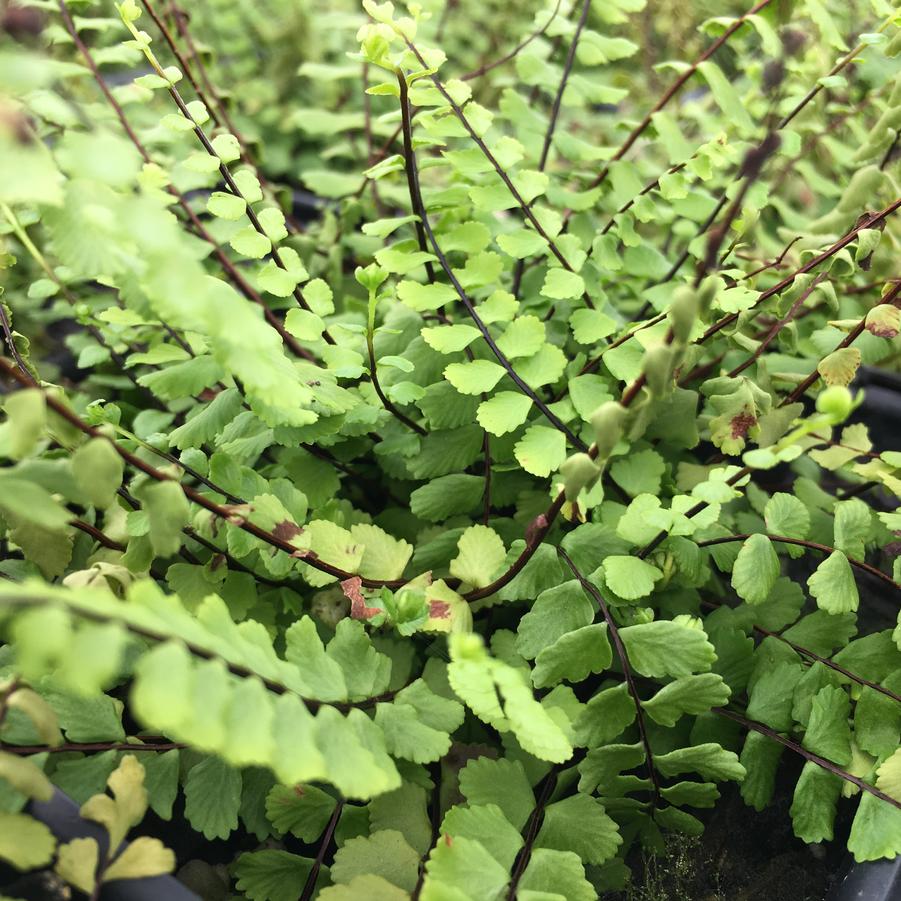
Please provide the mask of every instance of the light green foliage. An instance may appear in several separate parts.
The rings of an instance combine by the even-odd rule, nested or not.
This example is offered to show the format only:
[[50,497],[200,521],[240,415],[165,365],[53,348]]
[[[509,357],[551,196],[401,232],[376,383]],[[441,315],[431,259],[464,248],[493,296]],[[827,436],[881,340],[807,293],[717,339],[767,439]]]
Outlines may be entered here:
[[[44,30],[20,43],[0,32],[0,697],[0,857],[17,869],[47,868],[90,897],[97,881],[163,874],[175,866],[146,811],[208,843],[244,849],[227,862],[228,893],[257,901],[549,898],[588,901],[622,885],[630,863],[703,825],[691,810],[715,806],[721,781],[739,782],[745,804],[760,811],[789,786],[791,826],[804,842],[832,841],[839,802],[854,816],[847,845],[859,861],[901,854],[901,626],[882,620],[870,592],[900,597],[901,453],[870,436],[860,372],[898,364],[898,23],[889,4],[770,3],[735,28],[740,10],[622,0],[583,4],[412,4],[315,0],[303,5],[209,0],[175,22],[157,1],[116,6],[39,4]],[[89,838],[61,844],[25,810],[58,787],[113,837],[112,860]],[[110,109],[91,62],[116,102]],[[147,8],[170,25],[161,35]]]

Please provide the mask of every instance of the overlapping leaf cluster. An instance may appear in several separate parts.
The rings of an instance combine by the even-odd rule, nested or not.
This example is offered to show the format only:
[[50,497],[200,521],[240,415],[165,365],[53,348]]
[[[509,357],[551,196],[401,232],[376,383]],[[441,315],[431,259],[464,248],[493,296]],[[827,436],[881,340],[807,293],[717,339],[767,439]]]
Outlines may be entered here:
[[[178,816],[208,839],[251,836],[229,869],[234,895],[251,899],[589,899],[623,886],[639,849],[660,850],[670,836],[698,834],[727,781],[758,811],[771,801],[780,767],[797,776],[790,817],[803,842],[831,840],[838,816],[851,820],[849,847],[859,861],[901,853],[901,636],[883,610],[900,598],[901,453],[872,442],[854,385],[862,365],[898,368],[901,303],[898,257],[899,14],[883,0],[869,2],[864,20],[819,1],[768,2],[702,24],[682,62],[655,58],[685,23],[650,17],[643,0],[565,2],[502,14],[487,5],[316,4],[280,17],[255,4],[217,0],[198,5],[24,3],[36,28],[0,50],[0,233],[3,417],[0,429],[2,815],[27,839],[0,854],[24,870],[46,864],[83,890],[118,872],[149,876],[172,866],[163,848],[146,846],[140,867],[58,848],[22,808],[57,784],[120,838],[149,808],[165,821]],[[147,802],[119,814],[125,781]],[[196,860],[190,878],[220,878]],[[116,799],[90,800],[109,780]]]

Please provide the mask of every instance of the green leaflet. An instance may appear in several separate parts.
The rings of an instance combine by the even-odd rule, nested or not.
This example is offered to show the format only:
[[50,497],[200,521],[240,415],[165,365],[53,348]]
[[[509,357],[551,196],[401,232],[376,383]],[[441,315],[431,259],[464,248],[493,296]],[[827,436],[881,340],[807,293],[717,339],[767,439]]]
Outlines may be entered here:
[[836,550],[820,564],[808,580],[808,591],[816,600],[819,607],[826,612],[835,615],[854,611],[858,608],[859,597],[854,575],[846,557],[841,551]]
[[575,683],[582,682],[591,672],[598,673],[608,667],[612,661],[612,650],[607,639],[607,625],[602,623],[583,627],[567,633],[545,648],[537,655],[531,679],[537,688],[546,687],[564,680]]
[[[699,834],[727,779],[756,811],[791,792],[790,821],[803,842],[832,841],[839,798],[853,818],[847,846],[860,861],[901,852],[898,811],[866,789],[899,797],[901,629],[870,600],[899,580],[901,461],[871,417],[882,368],[897,368],[895,141],[901,95],[888,78],[900,48],[896,15],[886,0],[844,7],[807,0],[735,19],[715,11],[692,41],[664,15],[649,34],[641,0],[595,4],[579,26],[578,11],[509,4],[495,17],[462,0],[437,17],[370,0],[354,12],[312,0],[276,24],[266,3],[212,0],[170,24],[175,45],[159,36],[148,5],[125,0],[111,17],[86,4],[40,4],[48,40],[7,40],[0,61],[10,114],[0,117],[0,621],[0,807],[0,855],[15,868],[49,868],[78,894],[93,896],[97,873],[116,881],[166,873],[174,863],[159,826],[197,832],[188,873],[207,893],[265,901],[378,899],[590,899],[647,883],[643,854]],[[128,850],[104,860],[93,838],[58,843],[24,812],[54,784]],[[842,129],[829,118],[853,87]],[[99,93],[96,72],[127,74]],[[688,3],[685,23],[712,14]]]
[[516,670],[504,662],[489,657],[483,648],[472,642],[473,636],[455,635],[451,643],[454,658],[448,668],[448,679],[453,690],[479,718],[501,731],[511,731],[525,750],[537,757],[555,762],[562,762],[572,756],[572,746],[558,724],[535,698]]
[[766,535],[757,534],[752,536],[743,543],[733,566],[732,575],[732,585],[736,592],[749,603],[756,604],[766,600],[779,575],[780,569],[779,561],[772,543]]
[[547,477],[562,464],[566,455],[566,437],[556,429],[542,425],[532,425],[515,446],[516,459],[525,471],[540,477]]
[[506,818],[500,808],[495,804],[479,804],[466,807],[453,807],[442,822],[441,833],[455,839],[461,837],[479,842],[501,866],[508,870],[511,869],[517,854],[523,844],[523,840],[518,831]]
[[676,621],[658,621],[622,628],[620,634],[632,666],[641,674],[651,677],[667,676],[680,677],[709,669],[716,656],[713,648],[704,632],[688,623]]
[[484,493],[484,481],[481,477],[462,474],[454,474],[437,478],[415,490],[411,495],[410,502],[411,511],[417,516],[430,522],[440,522],[455,514],[467,513],[478,504]]
[[536,847],[563,851],[574,850],[586,864],[600,865],[613,856],[621,842],[615,822],[607,815],[599,801],[582,795],[577,795],[547,806],[543,823],[536,839]]
[[654,585],[662,576],[661,571],[652,565],[638,558],[623,556],[611,556],[606,558],[603,565],[605,580],[609,588],[621,597],[630,600],[635,600],[651,594],[654,589]]
[[705,673],[679,678],[660,689],[651,699],[643,702],[644,710],[657,722],[666,726],[673,726],[684,713],[697,714],[704,713],[712,707],[724,705],[728,701],[730,693],[721,676],[711,673]]
[[264,850],[240,855],[235,864],[236,886],[254,901],[286,901],[296,890],[296,885],[303,885],[312,868],[312,860],[280,850]]
[[381,877],[401,889],[412,891],[417,877],[418,855],[406,842],[401,834],[394,830],[374,831],[370,836],[351,839],[337,853],[331,868],[332,879],[339,884],[345,884],[362,875],[373,874]]
[[496,805],[517,831],[521,830],[535,805],[535,799],[533,793],[521,764],[503,759],[496,761],[485,758],[479,758],[467,764],[460,774],[460,789],[470,805]]
[[477,417],[480,425],[488,432],[496,436],[500,436],[517,429],[526,419],[532,407],[532,400],[528,397],[517,392],[502,391],[497,393],[479,405]]
[[501,538],[489,527],[475,525],[466,530],[458,541],[458,555],[450,562],[450,573],[466,584],[476,587],[483,587],[489,584],[502,567],[507,555]]

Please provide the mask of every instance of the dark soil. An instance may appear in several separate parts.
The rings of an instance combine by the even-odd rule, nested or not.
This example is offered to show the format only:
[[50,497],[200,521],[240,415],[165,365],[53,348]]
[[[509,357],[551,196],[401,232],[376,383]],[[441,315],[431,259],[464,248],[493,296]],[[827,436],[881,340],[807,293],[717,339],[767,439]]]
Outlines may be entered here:
[[789,811],[791,800],[790,789],[784,789],[770,807],[758,814],[744,804],[737,790],[725,789],[722,798],[708,820],[704,834],[697,838],[668,836],[666,855],[655,857],[639,852],[630,861],[634,880],[625,892],[604,896],[614,901],[823,901],[830,890],[843,876],[847,862],[843,848],[853,806],[841,803],[836,825],[836,841],[827,845],[806,845],[793,836]]

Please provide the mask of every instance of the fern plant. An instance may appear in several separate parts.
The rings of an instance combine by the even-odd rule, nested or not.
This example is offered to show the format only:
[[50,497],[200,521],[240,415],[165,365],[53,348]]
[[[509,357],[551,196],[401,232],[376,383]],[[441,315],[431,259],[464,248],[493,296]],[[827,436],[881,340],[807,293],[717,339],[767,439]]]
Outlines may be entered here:
[[[792,829],[804,843],[831,841],[837,820],[851,823],[847,846],[859,862],[901,853],[901,633],[878,602],[900,600],[901,452],[871,442],[854,385],[861,364],[898,369],[901,317],[898,245],[901,15],[885,0],[858,6],[771,0],[687,27],[685,5],[621,0],[519,4],[263,3],[217,0],[194,4],[28,0],[0,50],[0,234],[3,418],[0,428],[0,804],[0,857],[22,870],[46,866],[94,898],[106,880],[168,872],[175,858],[153,837],[118,843],[142,819],[165,840],[176,822],[210,841],[238,836],[223,892],[257,901],[591,899],[626,885],[630,865],[677,835],[699,835],[726,782],[756,811],[771,803],[777,779],[792,780]],[[25,806],[57,785],[109,830],[111,854],[57,844]],[[191,872],[219,879],[202,852]]]

